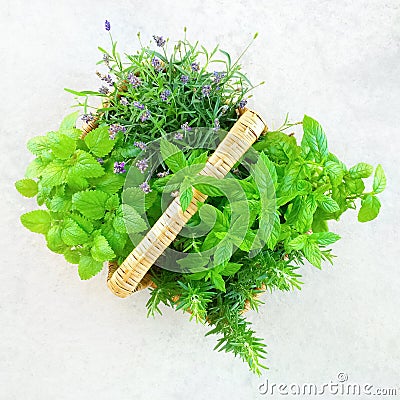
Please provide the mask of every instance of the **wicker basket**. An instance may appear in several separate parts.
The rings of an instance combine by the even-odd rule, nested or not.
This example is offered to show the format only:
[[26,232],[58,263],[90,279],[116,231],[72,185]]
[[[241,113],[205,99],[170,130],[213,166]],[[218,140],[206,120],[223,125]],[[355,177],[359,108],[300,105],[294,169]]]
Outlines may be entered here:
[[[196,212],[198,202],[204,202],[207,196],[193,188],[193,198],[186,211],[182,211],[178,197],[173,200],[162,215],[137,246],[119,267],[116,263],[109,263],[109,270],[106,284],[115,295],[124,298],[136,291],[141,290],[150,286],[155,287],[148,271],[158,258],[176,237],[184,226]],[[267,131],[267,127],[261,116],[252,110],[245,109],[234,125],[208,160],[200,175],[207,175],[222,179],[241,158],[258,138]],[[97,121],[93,120],[82,127],[82,137],[97,126]],[[250,307],[250,302],[247,301],[243,310],[245,313]],[[265,286],[257,290],[264,291]],[[254,297],[258,297],[262,293],[259,293]]]

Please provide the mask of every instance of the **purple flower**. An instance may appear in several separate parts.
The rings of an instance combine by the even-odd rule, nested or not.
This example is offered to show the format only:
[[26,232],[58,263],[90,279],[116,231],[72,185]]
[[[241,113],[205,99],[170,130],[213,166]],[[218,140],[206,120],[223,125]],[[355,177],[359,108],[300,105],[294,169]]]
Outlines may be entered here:
[[220,128],[220,123],[218,119],[215,119],[214,122],[214,127],[213,129],[214,131],[218,131]]
[[166,42],[163,38],[164,37],[160,36],[153,35],[153,38],[156,43],[158,47],[162,47],[164,46]]
[[185,132],[187,131],[191,131],[192,129],[193,128],[189,126],[188,122],[185,122],[185,123],[181,125],[181,129],[185,131]]
[[191,62],[191,67],[192,71],[196,72],[200,70],[200,66],[198,62],[196,63],[197,62],[193,62],[192,64]]
[[125,167],[125,162],[115,162],[114,165],[114,173],[117,174],[121,174],[126,172]]
[[120,103],[123,105],[127,106],[129,104],[128,100],[124,97],[121,97],[120,99]]
[[176,134],[175,132],[174,138],[177,140],[182,140],[183,138],[183,134],[181,132],[177,132]]
[[140,119],[143,123],[144,122],[149,119],[151,115],[150,111],[146,110],[141,116]]
[[139,109],[142,110],[146,107],[144,105],[137,101],[134,101],[133,105],[135,105],[133,106]]
[[137,147],[142,150],[146,150],[147,146],[144,142],[139,141],[135,141],[134,144],[135,147]]
[[129,73],[127,76],[128,81],[129,81],[134,88],[135,88],[139,87],[142,83],[140,79],[133,73]]
[[126,127],[123,126],[119,124],[112,124],[111,126],[110,124],[109,131],[110,139],[114,140],[116,136],[119,132],[126,132]]
[[110,27],[110,22],[107,20],[105,20],[105,29],[106,31],[110,31],[111,25]]
[[153,56],[151,63],[155,70],[157,71],[161,71],[163,67],[163,66],[161,62],[158,58],[154,57]]
[[148,159],[144,158],[144,159],[137,161],[136,165],[138,169],[139,169],[141,173],[144,173],[146,169],[147,169],[149,165],[148,163]]
[[213,73],[214,79],[214,83],[216,83],[216,84],[220,82],[223,77],[225,77],[225,73],[221,72],[214,71]]
[[99,157],[98,159],[97,157],[97,160],[101,165],[105,163],[104,162],[103,158]]
[[110,85],[108,86],[113,86],[113,81],[110,75],[108,74],[109,75],[104,75],[101,79],[107,83]]
[[100,93],[106,95],[109,93],[109,89],[105,86],[104,85],[100,87],[98,91]]
[[165,171],[157,173],[157,177],[160,178],[162,178],[168,175],[169,175],[170,172],[168,171]]
[[165,102],[167,101],[169,96],[171,95],[171,91],[167,89],[163,91],[160,95],[161,100]]
[[89,123],[89,122],[94,120],[94,116],[91,112],[87,114],[83,114],[81,118],[84,122]]
[[247,101],[246,99],[242,99],[239,103],[239,108],[242,109],[246,106],[247,102]]
[[229,107],[228,105],[225,105],[221,107],[221,113],[222,115],[226,113],[228,111]]
[[152,191],[149,184],[147,183],[149,182],[143,182],[140,186],[139,184],[139,188],[142,189],[143,192],[146,193],[146,194],[151,192]]
[[110,70],[111,68],[109,62],[109,56],[107,54],[103,54],[103,60],[106,65]]
[[185,75],[182,75],[180,79],[183,84],[187,84],[189,81],[189,76]]
[[202,93],[204,97],[208,97],[210,94],[211,90],[211,86],[209,85],[204,85],[202,88]]

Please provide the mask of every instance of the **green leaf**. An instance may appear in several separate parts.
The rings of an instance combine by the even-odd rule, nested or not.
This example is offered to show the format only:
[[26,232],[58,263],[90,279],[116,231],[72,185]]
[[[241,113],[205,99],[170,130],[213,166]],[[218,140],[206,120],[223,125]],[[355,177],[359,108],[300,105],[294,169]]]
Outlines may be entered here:
[[47,136],[48,136],[48,140],[49,146],[53,153],[56,158],[64,160],[69,158],[74,152],[76,148],[76,141],[69,137],[65,135],[58,132],[49,132]]
[[305,115],[303,119],[303,132],[304,132],[301,144],[302,147],[305,151],[308,147],[313,154],[316,161],[320,161],[326,159],[329,154],[326,136],[322,128],[318,122],[309,116]]
[[[208,196],[217,197],[224,196],[224,192],[218,188],[218,184],[220,186],[223,184],[217,181],[221,181],[217,178],[202,176],[200,177],[195,182],[194,180],[193,186],[203,194]],[[210,178],[212,179],[207,179]]]
[[94,238],[93,245],[90,251],[92,256],[94,260],[102,262],[111,260],[115,258],[115,254],[105,237],[101,235],[99,235]]
[[[275,213],[274,217],[273,226],[268,238],[266,242],[267,246],[270,250],[274,249],[278,241],[280,234],[281,230],[280,217],[278,213]],[[261,230],[261,225],[260,228]]]
[[60,185],[66,183],[69,170],[68,166],[66,165],[64,161],[60,160],[54,160],[45,167],[42,173],[42,180],[41,182],[44,187],[49,187],[49,188]]
[[54,212],[67,212],[71,210],[72,206],[72,201],[71,199],[64,196],[55,196],[51,199],[49,209]]
[[93,259],[92,257],[83,255],[84,256],[81,256],[79,261],[78,270],[79,275],[82,280],[86,280],[94,276],[101,271],[103,267],[103,263],[99,261]]
[[115,140],[110,139],[108,128],[107,126],[103,126],[105,127],[100,127],[93,130],[89,132],[86,136],[84,140],[86,144],[92,153],[98,157],[102,157],[110,153],[114,146]]
[[136,209],[127,204],[123,204],[122,207],[123,219],[128,233],[138,233],[142,232],[148,228],[148,227],[144,219],[139,214]]
[[331,198],[330,196],[325,195],[321,195],[317,197],[317,201],[320,207],[325,211],[329,213],[332,213],[340,210],[339,206],[336,201]]
[[63,224],[61,235],[62,240],[65,244],[73,246],[82,244],[88,241],[89,237],[87,233],[79,226],[77,222],[70,218],[67,218]]
[[[94,178],[90,179],[90,183],[98,190],[102,191],[111,195],[119,191],[123,186],[125,182],[125,176],[121,174],[117,174],[110,172],[112,173],[107,173],[102,176],[98,178]],[[139,191],[143,192],[138,188]]]
[[175,173],[184,168],[187,167],[187,162],[185,157],[182,151],[175,145],[169,142],[165,139],[161,139],[160,144],[160,148],[162,157],[164,161],[170,170]]
[[192,200],[193,196],[193,190],[191,185],[184,190],[181,193],[179,198],[182,211],[185,212],[190,204]]
[[309,236],[310,240],[315,242],[323,246],[326,246],[334,243],[341,238],[340,237],[340,236],[332,232],[316,232],[318,233],[313,233]]
[[42,176],[42,173],[44,169],[48,164],[48,160],[44,161],[40,156],[39,158],[35,158],[28,166],[25,173],[25,177],[28,178],[38,178]]
[[239,271],[242,266],[242,264],[230,262],[228,262],[220,273],[221,275],[226,276],[231,276],[235,274]]
[[226,292],[225,286],[225,282],[221,275],[220,274],[215,272],[216,271],[211,271],[211,281],[216,289],[217,289],[223,292]]
[[214,254],[214,264],[217,265],[223,264],[224,262],[228,262],[232,255],[233,250],[233,246],[231,242],[227,240],[226,240],[220,244],[217,248]]
[[104,174],[104,170],[97,160],[93,156],[86,152],[82,150],[78,149],[75,153],[73,157],[73,165],[70,169],[70,173],[72,177],[90,178],[94,178],[102,176]]
[[37,136],[32,138],[28,141],[27,146],[28,150],[32,153],[39,156],[43,153],[48,150],[48,138],[45,136]]
[[91,190],[75,193],[72,198],[73,207],[77,210],[81,212],[84,216],[90,219],[100,219],[104,216],[106,204],[109,195],[101,191],[97,190]]
[[[143,214],[145,211],[145,195],[143,191],[139,188],[137,187],[130,187],[123,191],[122,196],[123,203],[128,205],[134,208],[139,214]],[[148,194],[153,193],[152,191]]]
[[125,233],[116,231],[111,224],[106,224],[102,226],[101,230],[103,235],[107,240],[113,250],[116,254],[121,254],[123,251],[128,239],[128,235]]
[[70,214],[70,218],[76,222],[87,234],[93,233],[92,232],[94,228],[94,227],[92,222],[81,215],[77,214]]
[[35,210],[21,215],[20,219],[22,224],[28,229],[33,232],[38,233],[46,234],[49,230],[51,225],[51,218],[49,212],[44,210]]
[[359,195],[360,194],[365,190],[365,186],[363,180],[360,178],[350,178],[346,177],[345,180],[345,187],[348,189],[349,193],[355,194]]
[[79,264],[79,262],[81,255],[79,250],[73,249],[66,249],[64,252],[64,257],[67,262],[73,264]]
[[15,186],[19,193],[24,196],[30,198],[35,196],[38,192],[38,187],[37,182],[31,179],[22,179],[15,182]]
[[334,161],[327,161],[325,164],[325,169],[333,186],[337,186],[342,182],[345,172],[342,165],[341,164]]
[[46,235],[46,239],[48,248],[52,251],[56,253],[62,253],[65,251],[66,247],[65,243],[63,241],[61,236],[62,228],[59,226],[54,226],[49,229],[49,230]]
[[358,214],[358,221],[361,222],[367,222],[372,220],[376,218],[379,213],[381,205],[379,200],[376,196],[372,195],[367,195],[362,199],[361,203],[361,207]]
[[380,193],[385,189],[386,185],[386,177],[383,169],[380,163],[376,168],[374,176],[373,185],[373,191],[376,193]]
[[261,152],[263,153],[260,153],[260,157],[263,162],[267,168],[269,172],[271,178],[274,184],[276,184],[278,179],[275,165],[274,164],[269,158],[265,152]]
[[303,251],[304,255],[311,264],[320,269],[321,267],[322,255],[320,250],[318,247],[318,245],[310,241],[307,241],[303,247]]
[[372,175],[373,171],[373,167],[369,164],[361,162],[352,167],[349,171],[349,175],[353,178],[367,178]]
[[306,243],[307,243],[308,237],[307,235],[300,235],[295,238],[291,240],[288,244],[288,248],[294,250],[299,250],[303,249]]
[[68,130],[74,128],[75,128],[77,119],[79,114],[79,110],[68,115],[62,120],[59,130]]
[[117,209],[120,204],[119,198],[118,194],[113,194],[115,195],[110,196],[107,201],[105,206],[107,210],[111,211]]
[[315,232],[325,232],[329,231],[327,221],[321,218],[315,212],[312,226],[312,231]]

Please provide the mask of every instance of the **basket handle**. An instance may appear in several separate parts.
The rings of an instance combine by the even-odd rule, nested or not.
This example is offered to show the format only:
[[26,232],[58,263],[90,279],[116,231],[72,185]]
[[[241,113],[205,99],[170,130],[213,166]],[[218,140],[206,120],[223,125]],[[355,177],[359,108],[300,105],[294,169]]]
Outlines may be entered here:
[[[120,297],[127,297],[141,286],[141,282],[152,265],[176,237],[184,226],[197,211],[197,203],[206,201],[207,196],[193,188],[193,198],[186,211],[182,212],[179,197],[175,198],[137,246],[119,267],[112,274],[107,281],[107,285],[114,294]],[[262,133],[266,131],[267,127],[261,116],[251,110],[246,109],[208,160],[200,174],[211,176],[221,179],[228,173],[233,166],[247,151]]]

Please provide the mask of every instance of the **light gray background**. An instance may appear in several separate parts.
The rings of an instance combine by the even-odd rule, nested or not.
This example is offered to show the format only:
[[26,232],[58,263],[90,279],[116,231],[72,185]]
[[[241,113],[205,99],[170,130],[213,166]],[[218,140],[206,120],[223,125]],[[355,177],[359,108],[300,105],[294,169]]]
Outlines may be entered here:
[[[43,1],[1,0],[1,35],[1,206],[0,210],[2,257],[0,300],[1,319],[0,338],[0,399],[97,399],[258,399],[258,386],[267,378],[273,383],[325,383],[335,379],[339,372],[348,373],[350,382],[369,383],[379,387],[400,387],[399,306],[399,149],[400,73],[400,1],[369,1],[201,1]],[[333,248],[337,257],[334,268],[326,264],[321,272],[307,265],[303,269],[305,285],[301,292],[265,295],[266,304],[260,314],[248,313],[259,335],[265,338],[269,351],[267,362],[270,370],[260,379],[251,375],[244,364],[227,354],[212,352],[216,337],[203,338],[207,329],[188,321],[188,316],[165,309],[163,317],[147,320],[145,306],[149,293],[143,292],[124,300],[114,297],[105,286],[105,271],[89,282],[81,282],[74,267],[46,249],[43,237],[26,231],[19,223],[19,214],[35,207],[34,200],[20,198],[12,183],[22,177],[31,156],[24,147],[27,139],[57,127],[62,117],[68,113],[74,98],[62,88],[94,89],[98,87],[95,62],[99,59],[97,45],[108,46],[108,38],[102,26],[106,18],[111,21],[113,34],[124,50],[135,51],[137,30],[145,40],[155,33],[178,40],[186,24],[190,39],[199,39],[209,47],[218,42],[235,56],[239,54],[257,30],[261,35],[242,61],[253,82],[266,80],[265,86],[255,92],[251,105],[263,114],[271,127],[276,127],[289,111],[293,120],[299,120],[305,112],[319,120],[327,132],[331,150],[350,165],[360,161],[383,164],[388,178],[388,188],[380,197],[383,204],[380,217],[371,223],[358,224],[355,212],[349,212],[332,228],[343,237]]]

